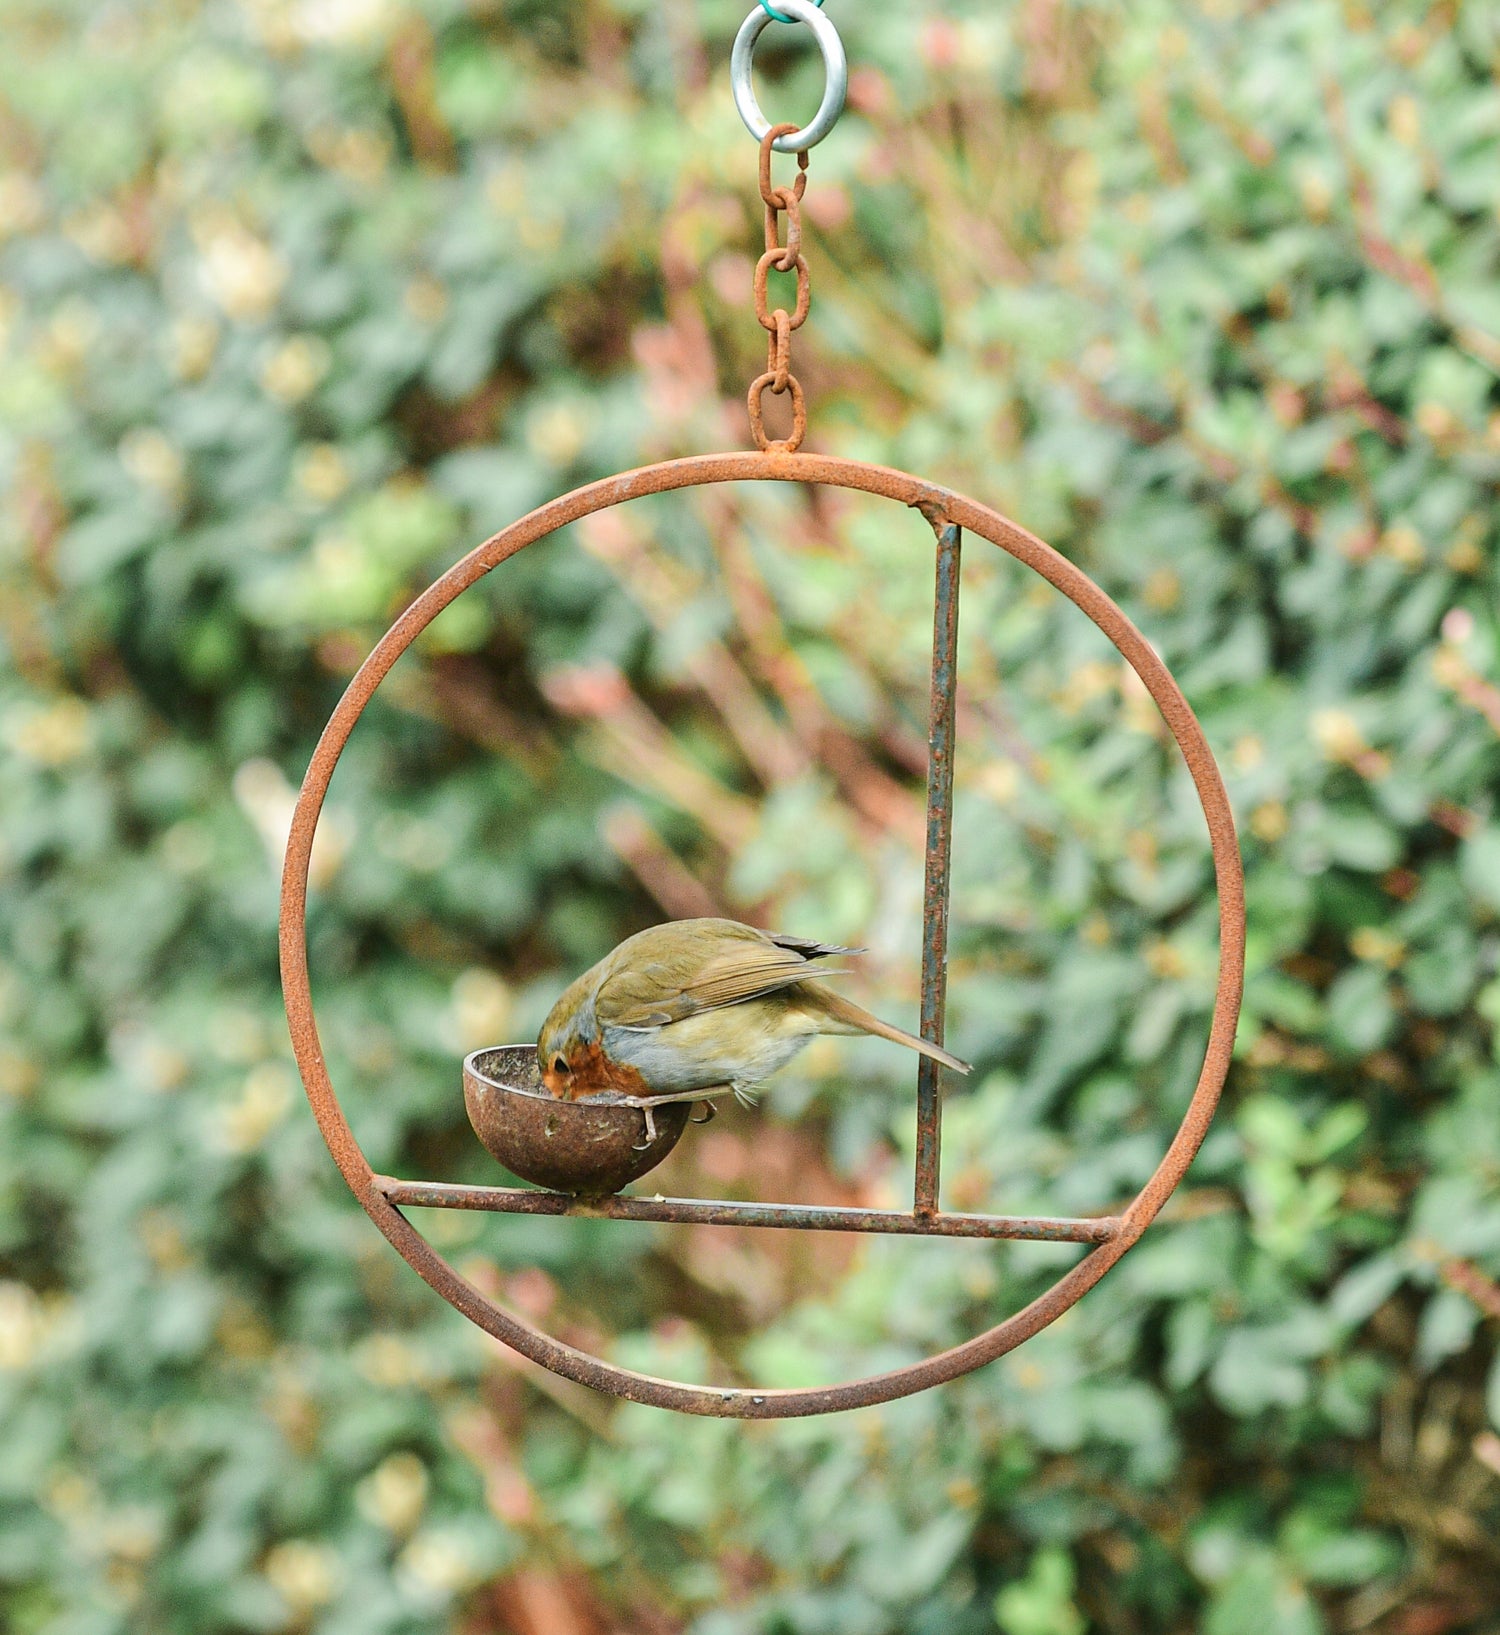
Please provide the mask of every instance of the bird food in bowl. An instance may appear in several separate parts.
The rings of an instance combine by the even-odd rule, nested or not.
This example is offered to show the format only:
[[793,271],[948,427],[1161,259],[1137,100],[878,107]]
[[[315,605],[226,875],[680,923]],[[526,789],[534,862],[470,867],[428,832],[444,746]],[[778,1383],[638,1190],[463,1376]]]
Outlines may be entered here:
[[535,1044],[484,1048],[466,1058],[463,1071],[465,1102],[471,1124],[483,1145],[504,1167],[525,1180],[553,1190],[588,1197],[610,1196],[660,1163],[677,1144],[694,1109],[690,1102],[654,1106],[648,1119],[637,1101],[622,1095],[602,1094],[579,1100],[561,1100],[544,1089],[538,1070]]

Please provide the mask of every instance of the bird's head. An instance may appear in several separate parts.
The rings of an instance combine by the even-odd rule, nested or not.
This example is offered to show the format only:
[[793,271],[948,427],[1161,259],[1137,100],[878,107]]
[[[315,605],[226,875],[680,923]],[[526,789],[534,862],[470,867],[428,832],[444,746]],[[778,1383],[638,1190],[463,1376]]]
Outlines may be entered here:
[[549,1094],[560,1099],[569,1099],[573,1091],[574,1075],[570,1057],[559,1051],[545,1052],[539,1048],[538,1063],[542,1084]]
[[597,1046],[598,1032],[591,991],[576,982],[560,997],[544,1022],[538,1038],[537,1065],[543,1085],[549,1094],[560,1099],[569,1099],[577,1093],[576,1078],[591,1048]]

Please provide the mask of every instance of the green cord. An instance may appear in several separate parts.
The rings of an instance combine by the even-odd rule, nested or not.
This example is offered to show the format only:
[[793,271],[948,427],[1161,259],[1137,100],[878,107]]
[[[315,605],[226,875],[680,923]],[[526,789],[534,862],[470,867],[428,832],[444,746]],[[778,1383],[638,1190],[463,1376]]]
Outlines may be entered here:
[[[775,10],[766,0],[758,0],[762,7],[772,19],[784,23],[792,23],[798,20]],[[821,9],[823,0],[815,0],[815,4]]]

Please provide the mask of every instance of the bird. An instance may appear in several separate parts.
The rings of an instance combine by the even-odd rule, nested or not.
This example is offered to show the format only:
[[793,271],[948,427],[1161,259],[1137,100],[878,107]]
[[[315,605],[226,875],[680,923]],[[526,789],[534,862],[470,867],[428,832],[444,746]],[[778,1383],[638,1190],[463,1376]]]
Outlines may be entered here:
[[553,1097],[570,1101],[611,1093],[645,1109],[647,1142],[656,1137],[650,1106],[668,1101],[701,1100],[730,1091],[740,1102],[754,1102],[754,1088],[818,1035],[874,1035],[903,1045],[966,1075],[971,1065],[934,1044],[883,1021],[825,985],[821,978],[844,973],[819,961],[864,951],[791,935],[766,932],[727,918],[697,918],[659,924],[634,934],[573,982],[554,1004],[539,1033],[536,1062],[543,1086]]

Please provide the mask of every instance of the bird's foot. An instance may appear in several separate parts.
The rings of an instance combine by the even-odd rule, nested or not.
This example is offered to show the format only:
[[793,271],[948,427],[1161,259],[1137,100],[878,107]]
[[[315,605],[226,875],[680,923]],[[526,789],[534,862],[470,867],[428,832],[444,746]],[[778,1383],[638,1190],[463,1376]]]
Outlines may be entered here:
[[[710,1097],[721,1094],[732,1086],[718,1085],[698,1090],[650,1097],[620,1096],[619,1102],[643,1111],[646,1137],[644,1142],[635,1146],[633,1150],[641,1151],[656,1141],[658,1135],[652,1110],[657,1106],[673,1103],[698,1101],[707,1102]],[[717,1111],[710,1105],[709,1118],[692,1120],[696,1123],[708,1123]],[[736,1089],[735,1094],[742,1099],[741,1093]]]
[[711,1101],[705,1100],[703,1104],[704,1116],[691,1118],[690,1123],[697,1125],[704,1125],[712,1121],[717,1115],[716,1105]]

